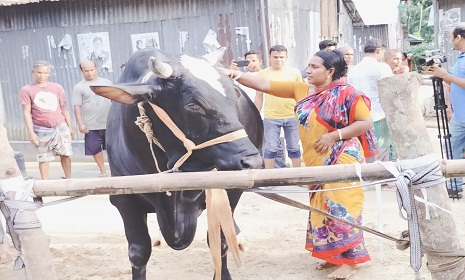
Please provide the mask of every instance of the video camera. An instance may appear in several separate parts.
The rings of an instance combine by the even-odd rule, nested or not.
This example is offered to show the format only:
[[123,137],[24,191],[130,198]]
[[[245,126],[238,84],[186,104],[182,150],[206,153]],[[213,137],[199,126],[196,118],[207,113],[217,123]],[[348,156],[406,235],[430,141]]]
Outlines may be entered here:
[[419,63],[424,66],[440,65],[445,62],[447,62],[447,57],[442,54],[441,54],[440,50],[427,50],[429,51],[424,51],[422,55],[419,59]]

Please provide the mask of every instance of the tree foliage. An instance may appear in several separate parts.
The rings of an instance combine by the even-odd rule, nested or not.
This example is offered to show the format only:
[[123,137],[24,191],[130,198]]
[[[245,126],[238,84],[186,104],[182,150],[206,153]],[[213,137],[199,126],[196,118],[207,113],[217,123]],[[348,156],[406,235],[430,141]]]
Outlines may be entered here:
[[422,72],[423,72],[421,61],[421,59],[425,57],[424,56],[425,51],[432,50],[434,49],[434,45],[430,43],[424,43],[413,46],[411,46],[407,49],[407,53],[415,55],[414,56],[414,57],[412,65],[413,71]]
[[401,23],[407,27],[408,33],[421,38],[430,43],[433,39],[434,33],[434,26],[428,26],[428,22],[430,11],[433,7],[432,6],[432,0],[408,0],[406,1],[402,1],[399,5],[400,12],[401,16]]

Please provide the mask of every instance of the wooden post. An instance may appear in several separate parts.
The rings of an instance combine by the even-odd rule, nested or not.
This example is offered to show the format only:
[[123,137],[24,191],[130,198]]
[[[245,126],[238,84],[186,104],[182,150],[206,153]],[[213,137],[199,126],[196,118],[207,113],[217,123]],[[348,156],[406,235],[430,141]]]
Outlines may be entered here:
[[[49,241],[40,227],[35,229],[17,230],[16,232],[19,236],[21,243],[22,258],[26,266],[26,277],[28,280],[57,279],[55,273],[49,248]],[[0,163],[0,181],[2,181],[2,186],[14,191],[17,186],[17,182],[22,180],[13,180],[16,179],[23,179],[14,157],[14,153],[8,141],[7,135],[0,114],[0,153],[2,156]],[[16,215],[16,219],[24,221],[33,219],[37,219],[36,213],[32,211],[19,211]],[[7,192],[7,198],[15,198],[14,192]],[[9,239],[9,236],[4,237]]]
[[[400,159],[412,159],[434,153],[433,147],[428,135],[425,122],[417,102],[417,92],[423,78],[417,73],[407,73],[383,79],[378,82],[380,102],[385,113],[387,122]],[[425,220],[426,210],[424,204],[416,201],[422,247],[435,251],[452,251],[461,249],[454,220],[451,215],[443,211],[437,211],[438,216],[432,214],[430,220]],[[436,204],[445,209],[451,209],[445,183],[443,183],[427,189],[428,201]],[[441,271],[430,271],[434,280],[440,280],[462,279],[465,268],[463,261],[462,264],[454,268]],[[432,251],[425,251],[428,265],[436,265],[452,261],[457,258],[440,256],[430,253]],[[423,197],[419,191],[416,195]],[[412,171],[416,172],[425,167]]]

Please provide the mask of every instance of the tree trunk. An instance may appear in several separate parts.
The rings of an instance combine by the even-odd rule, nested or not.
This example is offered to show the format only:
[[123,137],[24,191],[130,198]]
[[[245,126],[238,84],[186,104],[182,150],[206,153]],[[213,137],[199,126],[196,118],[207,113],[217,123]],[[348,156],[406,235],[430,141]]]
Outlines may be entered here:
[[[21,243],[22,258],[26,266],[26,278],[39,280],[44,279],[56,279],[56,277],[49,248],[49,241],[40,227],[35,229],[15,230],[19,236]],[[19,187],[17,181],[11,182],[11,180],[22,176],[14,157],[14,153],[8,141],[7,135],[0,114],[0,153],[2,156],[0,163],[0,181],[3,189],[7,189],[12,192],[7,192],[6,197],[14,199],[15,195],[14,190]],[[20,220],[24,221],[37,219],[37,214],[33,211],[18,211],[15,220]],[[9,236],[4,237],[9,239]]]
[[[407,73],[383,79],[378,82],[380,102],[385,113],[387,122],[400,159],[412,159],[435,153],[427,132],[426,125],[417,102],[417,92],[423,78],[417,73]],[[421,240],[421,246],[428,249],[441,252],[458,250],[461,248],[454,220],[451,215],[441,210],[437,210],[438,216],[432,214],[430,220],[425,220],[426,210],[424,204],[416,201],[417,213],[419,224]],[[445,182],[427,189],[428,201],[436,204],[445,209],[451,210]],[[458,267],[441,271],[431,271],[432,278],[439,280],[464,279],[465,264],[461,263]],[[457,259],[456,257],[442,257],[425,250],[428,265],[437,265]],[[418,172],[430,163],[423,163],[425,166],[413,171]],[[415,191],[417,196],[423,197],[420,191]]]

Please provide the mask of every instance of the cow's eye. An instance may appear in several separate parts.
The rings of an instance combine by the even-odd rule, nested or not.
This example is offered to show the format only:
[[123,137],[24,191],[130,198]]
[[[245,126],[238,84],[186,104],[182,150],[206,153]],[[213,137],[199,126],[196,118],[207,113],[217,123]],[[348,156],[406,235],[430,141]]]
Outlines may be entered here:
[[204,115],[205,115],[205,112],[203,108],[199,105],[195,103],[189,103],[185,105],[186,110],[187,110],[194,113],[198,113]]

